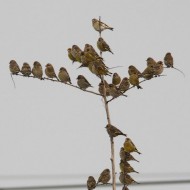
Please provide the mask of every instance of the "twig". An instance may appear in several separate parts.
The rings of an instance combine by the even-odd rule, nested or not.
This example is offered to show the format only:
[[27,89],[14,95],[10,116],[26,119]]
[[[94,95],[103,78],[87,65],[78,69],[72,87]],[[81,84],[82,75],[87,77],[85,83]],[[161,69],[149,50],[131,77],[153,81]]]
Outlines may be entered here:
[[[44,77],[45,78],[40,79],[43,80],[47,80],[55,82],[57,82],[70,86],[78,89],[82,91],[90,93],[95,95],[102,96],[101,94],[88,90],[84,90],[75,85],[68,83],[64,83],[55,79],[52,79]],[[26,76],[19,74],[15,75],[18,76],[19,76],[31,78],[35,78],[37,77],[31,76]]]
[[13,78],[12,73],[10,73],[12,81],[13,81],[14,88],[16,88],[16,86]]

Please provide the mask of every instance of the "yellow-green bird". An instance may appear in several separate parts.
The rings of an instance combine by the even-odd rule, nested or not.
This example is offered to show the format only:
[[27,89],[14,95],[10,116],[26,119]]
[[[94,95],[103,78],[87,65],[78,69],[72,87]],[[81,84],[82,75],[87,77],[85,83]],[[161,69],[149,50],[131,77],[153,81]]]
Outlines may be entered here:
[[130,74],[129,80],[130,84],[137,87],[137,89],[142,89],[142,88],[139,84],[139,76],[136,74],[132,74],[131,76]]
[[92,190],[96,188],[96,181],[93,176],[89,176],[87,182],[87,188],[88,190]]
[[119,90],[123,93],[127,91],[129,89],[130,85],[129,79],[126,77],[124,77],[121,82],[119,86]]
[[125,151],[123,147],[121,147],[120,152],[120,156],[121,160],[125,162],[128,161],[135,161],[140,162],[134,158],[129,152],[125,152]]
[[110,52],[113,54],[113,53],[110,48],[109,46],[106,42],[102,37],[100,37],[97,42],[97,46],[100,51],[103,52],[109,51]]
[[125,185],[129,185],[133,183],[137,183],[131,176],[126,173],[121,172],[119,178],[120,182]]
[[11,73],[16,75],[17,74],[21,71],[20,70],[19,66],[15,60],[11,60],[9,63],[9,68]]
[[135,66],[131,65],[128,67],[128,74],[130,75],[135,74],[139,76],[140,78],[141,74],[141,73]]
[[100,59],[103,60],[102,56],[101,58],[100,56],[96,51],[93,46],[89,44],[85,44],[84,51],[84,52],[88,52],[93,58],[94,56],[95,61],[96,59]]
[[30,65],[29,64],[25,62],[24,64],[23,62],[23,65],[21,69],[21,73],[25,76],[30,76],[31,72],[32,72],[31,69]]
[[122,95],[125,96],[127,96],[123,94],[118,87],[113,84],[109,84],[109,90],[110,96],[113,96],[111,97],[116,98]]
[[133,173],[131,172],[140,173],[136,171],[135,171],[133,167],[126,161],[122,161],[121,159],[120,164],[120,168],[121,172],[128,173]]
[[108,169],[104,169],[106,170],[103,170],[98,179],[97,184],[99,183],[106,184],[108,183],[111,178],[110,170]]
[[77,45],[73,45],[71,49],[71,52],[72,56],[77,60],[75,61],[81,62],[80,56],[82,51]]
[[47,64],[46,65],[45,73],[47,77],[52,79],[55,78],[59,81],[58,77],[56,76],[55,71],[52,65],[52,64],[49,63]]
[[77,79],[77,83],[80,89],[85,90],[89,87],[93,87],[92,86],[83,75],[78,75]]
[[130,138],[126,138],[126,139],[123,145],[125,152],[131,153],[132,152],[138,152],[136,153],[141,154],[137,149],[136,147]]
[[151,66],[155,66],[156,62],[153,58],[149,57],[148,57],[146,61],[147,61],[147,65],[148,67]]
[[68,47],[67,52],[68,50],[68,56],[69,58],[72,62],[73,63],[77,61],[74,56],[73,56],[71,52],[72,52],[70,47],[69,49]]
[[112,125],[108,124],[106,126],[107,132],[111,138],[116,137],[119,135],[128,136],[119,130],[119,129]]
[[37,61],[36,60],[33,64],[32,72],[33,76],[37,78],[42,80],[43,72],[43,70],[41,64]]
[[118,73],[114,73],[112,79],[112,84],[117,85],[119,85],[121,81],[121,78]]
[[153,78],[154,74],[154,66],[156,65],[152,66],[154,65],[150,65],[146,67],[146,68],[142,73],[142,77],[147,80],[149,80]]
[[112,30],[113,32],[113,27],[111,27],[104,23],[94,18],[93,20],[92,18],[92,25],[95,30],[99,32],[101,32],[107,29]]
[[61,82],[65,83],[70,82],[68,83],[72,84],[71,81],[70,77],[66,69],[67,68],[61,67],[58,74],[58,78],[59,78]]

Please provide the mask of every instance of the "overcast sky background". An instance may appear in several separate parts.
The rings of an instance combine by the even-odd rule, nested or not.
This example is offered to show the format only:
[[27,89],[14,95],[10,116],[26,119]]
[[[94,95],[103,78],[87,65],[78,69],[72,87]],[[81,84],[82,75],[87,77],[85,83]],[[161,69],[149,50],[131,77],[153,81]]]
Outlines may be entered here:
[[[83,74],[95,88],[91,89],[97,91],[99,79],[91,74],[87,69],[76,69],[79,65],[78,63],[72,64],[67,55],[67,48],[71,47],[76,44],[83,49],[85,43],[91,43],[96,49],[96,42],[98,38],[98,34],[92,27],[91,19],[101,15],[102,21],[114,27],[114,31],[105,31],[101,35],[109,44],[114,53],[104,53],[105,64],[111,67],[120,65],[124,67],[111,70],[119,73],[123,77],[128,75],[128,66],[134,64],[141,72],[146,66],[146,59],[151,56],[156,60],[162,60],[167,52],[171,52],[174,58],[174,65],[185,72],[185,79],[180,72],[170,69],[163,71],[167,76],[142,83],[143,90],[132,89],[127,94],[129,98],[121,97],[110,103],[111,120],[113,124],[126,133],[135,143],[142,155],[133,154],[141,163],[130,162],[135,169],[140,172],[138,176],[134,174],[134,179],[141,179],[143,175],[152,176],[149,174],[190,173],[190,153],[189,149],[190,139],[190,66],[189,62],[190,48],[190,2],[186,0],[180,1],[174,0],[114,1],[106,0],[96,1],[82,0],[78,1],[70,0],[57,0],[51,1],[25,0],[0,0],[0,56],[1,66],[0,73],[1,83],[0,103],[1,107],[0,134],[0,175],[4,185],[9,185],[9,181],[4,180],[3,176],[44,175],[69,175],[73,174],[86,177],[80,181],[74,177],[72,183],[79,181],[84,184],[88,175],[97,175],[105,168],[110,168],[110,147],[109,138],[105,129],[107,123],[104,108],[101,97],[86,93],[71,87],[49,81],[41,81],[37,79],[19,77],[15,76],[16,89],[14,89],[9,72],[9,61],[14,58],[21,67],[24,61],[32,65],[34,61],[38,61],[44,66],[48,63],[54,64],[56,72],[63,66],[67,68],[73,84],[76,84],[76,79],[79,74]],[[119,173],[119,150],[126,138],[118,136],[115,140],[117,171]],[[67,182],[67,178],[59,179],[62,185]],[[106,79],[111,82],[111,77]]]

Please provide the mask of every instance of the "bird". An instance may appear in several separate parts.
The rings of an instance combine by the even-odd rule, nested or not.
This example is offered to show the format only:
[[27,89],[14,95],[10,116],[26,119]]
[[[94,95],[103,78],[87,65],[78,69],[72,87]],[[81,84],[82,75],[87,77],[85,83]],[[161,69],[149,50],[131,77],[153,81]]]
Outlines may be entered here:
[[112,79],[112,84],[117,85],[119,85],[121,81],[121,78],[118,73],[114,73]]
[[33,76],[37,78],[42,80],[43,72],[43,70],[41,64],[37,61],[36,60],[33,64],[32,72]]
[[119,178],[120,182],[125,185],[129,185],[133,183],[137,183],[131,176],[126,173],[122,172],[121,171]]
[[20,72],[20,70],[19,66],[15,60],[11,60],[9,63],[9,67],[11,74],[16,75]]
[[71,54],[77,62],[81,62],[81,60],[80,55],[82,51],[77,45],[73,45],[71,49]]
[[121,146],[120,153],[120,157],[122,161],[126,162],[127,161],[131,161],[131,160],[139,162],[139,161],[134,158],[129,152],[125,152],[124,148],[122,147]]
[[77,83],[80,89],[85,90],[89,87],[93,87],[92,86],[83,75],[78,75],[77,79]]
[[52,65],[53,64],[48,63],[47,65],[46,63],[45,75],[46,73],[47,77],[52,79],[55,78],[59,81],[58,77],[56,76],[55,71]]
[[141,154],[137,149],[136,147],[130,138],[126,138],[126,139],[123,145],[124,149],[124,151],[129,153],[134,152],[138,152],[136,153]]
[[129,79],[126,77],[124,77],[121,82],[119,86],[119,90],[123,93],[127,91],[129,89],[130,85]]
[[163,70],[164,70],[163,63],[162,61],[158,61],[154,66],[153,68],[154,72],[155,77],[156,76],[160,76],[158,75],[162,74]]
[[129,80],[130,84],[137,87],[137,89],[142,89],[142,88],[139,84],[139,76],[136,74],[132,74],[131,76],[130,74]]
[[135,74],[139,76],[140,78],[141,74],[141,73],[135,66],[131,65],[128,67],[128,74],[130,75]]
[[102,37],[99,37],[98,42],[97,40],[97,45],[98,49],[102,52],[104,52],[108,51],[113,54],[113,53],[110,48],[108,44],[106,43]]
[[113,27],[111,27],[104,23],[94,18],[92,20],[92,25],[95,30],[99,32],[101,32],[107,29],[112,30],[113,32]]
[[126,134],[122,133],[119,129],[114,126],[110,124],[107,124],[105,128],[107,129],[107,132],[111,138],[116,137],[119,135],[128,136]]
[[71,48],[69,48],[67,49],[68,53],[68,56],[69,58],[72,62],[73,63],[77,61],[74,56],[73,56],[71,52]]
[[136,171],[135,171],[133,167],[126,161],[121,160],[120,163],[120,168],[121,172],[128,173],[133,173],[131,172],[140,173]]
[[142,73],[142,77],[147,80],[149,80],[153,78],[154,74],[154,66],[156,65],[152,66],[154,65],[149,65],[149,67],[148,65]]
[[89,176],[87,182],[87,188],[88,190],[92,190],[96,188],[96,181],[93,176]]
[[164,58],[164,64],[165,64],[167,68],[172,68],[176,70],[177,70],[182,73],[185,78],[185,74],[180,70],[174,67],[174,62],[173,57],[169,51],[168,54],[167,52]]
[[25,62],[24,64],[23,62],[23,65],[21,69],[21,73],[25,76],[30,76],[31,72],[32,72],[31,69],[30,65],[29,64]]
[[65,83],[70,82],[68,83],[72,84],[71,81],[70,77],[66,69],[67,68],[61,67],[58,74],[58,79],[59,77],[60,81]]
[[[104,84],[105,83],[101,82],[99,84],[99,89],[98,89],[100,94],[103,96],[104,96]],[[109,83],[108,85],[107,81],[104,80],[105,82],[106,96],[110,96],[110,92],[108,91],[110,91],[109,87]]]
[[147,66],[153,66],[157,63],[153,58],[149,57],[148,57],[146,61],[147,61]]
[[108,183],[111,178],[110,170],[108,169],[104,169],[100,175],[98,179],[97,184],[99,183],[106,184]]
[[[110,96],[113,96],[111,97],[116,98],[122,95],[123,95],[123,94],[118,87],[113,84],[109,84],[109,92]],[[124,96],[126,96],[125,94]]]
[[84,51],[84,52],[88,52],[88,54],[90,54],[93,58],[95,60],[99,59],[103,60],[103,59],[96,51],[93,46],[89,44],[85,44]]

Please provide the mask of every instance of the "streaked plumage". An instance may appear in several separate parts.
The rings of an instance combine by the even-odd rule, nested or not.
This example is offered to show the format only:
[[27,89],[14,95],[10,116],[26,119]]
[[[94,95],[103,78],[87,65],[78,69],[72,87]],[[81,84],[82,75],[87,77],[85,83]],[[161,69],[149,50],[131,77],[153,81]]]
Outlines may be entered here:
[[106,43],[102,37],[100,37],[97,42],[97,46],[100,51],[103,52],[109,51],[110,52],[113,54],[113,53],[110,48],[108,44]]
[[131,172],[138,173],[140,172],[135,171],[133,167],[126,161],[121,160],[120,163],[120,168],[121,172],[128,173],[133,173]]
[[72,59],[72,63],[76,62],[77,61],[74,56],[73,56],[71,52],[71,48],[69,48],[67,49],[68,53],[68,56],[71,61]]
[[67,68],[61,67],[58,74],[58,79],[59,77],[60,81],[65,83],[69,82],[71,85],[71,80],[69,75],[66,69]]
[[128,74],[130,75],[135,74],[139,76],[140,78],[141,74],[141,73],[135,66],[131,65],[128,67]]
[[24,62],[21,70],[21,73],[25,76],[30,76],[31,72],[32,72],[31,69],[30,65],[29,64],[25,62],[25,64]]
[[113,28],[102,22],[94,18],[93,20],[92,18],[92,25],[95,30],[99,32],[101,31],[101,32],[107,29],[112,30],[113,32]]
[[129,89],[130,85],[129,79],[126,77],[124,77],[121,82],[119,86],[119,90],[123,93],[127,91]]
[[58,77],[56,76],[55,71],[52,65],[52,64],[49,63],[47,64],[46,65],[45,73],[47,77],[52,79],[55,78],[59,81]]
[[79,75],[77,78],[77,83],[80,89],[85,90],[89,87],[93,87],[91,85],[83,75]]
[[121,78],[118,73],[114,73],[112,79],[112,84],[117,85],[119,85],[121,81]]
[[[100,82],[99,85],[99,89],[98,89],[100,94],[103,95],[104,95],[104,86],[103,82]],[[108,83],[105,81],[105,82],[106,96],[110,96],[110,92],[108,91],[110,91]]]
[[111,138],[116,137],[119,135],[128,136],[126,134],[122,133],[119,129],[112,125],[108,124],[107,123],[106,128],[108,133]]
[[106,184],[108,183],[111,178],[110,170],[108,169],[104,169],[106,170],[103,170],[98,179],[97,184],[99,183]]
[[154,68],[155,64],[154,66],[152,65],[148,66],[146,68],[142,73],[142,77],[147,80],[149,80],[153,78],[154,74]]
[[15,60],[11,60],[9,63],[9,68],[11,73],[13,74],[17,74],[21,71],[20,70],[19,66]]
[[130,74],[129,80],[130,84],[137,87],[137,89],[142,89],[142,88],[139,84],[139,76],[136,74],[132,74],[131,76]]
[[134,158],[129,152],[125,152],[125,151],[123,147],[121,147],[120,152],[120,156],[121,160],[125,162],[128,161],[135,161],[140,162]]
[[89,176],[87,182],[87,188],[88,190],[92,190],[96,188],[96,181],[93,176]]
[[153,58],[149,57],[148,57],[146,61],[147,61],[147,67],[152,66],[154,67],[156,63],[156,62]]
[[37,61],[36,60],[33,64],[32,73],[34,76],[35,77],[41,79],[42,79],[43,74],[43,70],[41,64]]
[[71,54],[74,58],[76,61],[81,62],[81,60],[80,56],[82,51],[77,45],[73,45],[71,49]]
[[129,185],[133,183],[137,183],[131,176],[126,173],[121,172],[119,178],[120,182],[125,185]]

